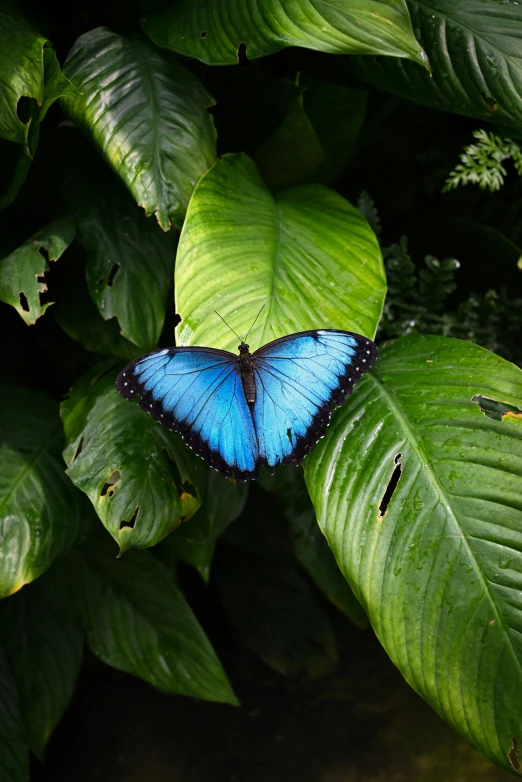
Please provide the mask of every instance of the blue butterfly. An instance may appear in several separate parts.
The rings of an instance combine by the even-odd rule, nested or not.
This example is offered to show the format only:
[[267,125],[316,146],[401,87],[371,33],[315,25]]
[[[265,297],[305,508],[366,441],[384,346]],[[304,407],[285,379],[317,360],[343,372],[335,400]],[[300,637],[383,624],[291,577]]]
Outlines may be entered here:
[[181,433],[187,445],[223,475],[242,481],[257,477],[261,465],[267,465],[272,473],[278,464],[299,463],[324,434],[324,428],[330,421],[331,411],[343,402],[357,381],[374,363],[378,352],[375,343],[360,335],[342,330],[324,329],[292,334],[272,341],[251,354],[244,338],[238,348],[239,354],[207,347],[176,347],[155,351],[130,363],[118,376],[115,387],[127,400],[138,400],[138,405],[168,429]]

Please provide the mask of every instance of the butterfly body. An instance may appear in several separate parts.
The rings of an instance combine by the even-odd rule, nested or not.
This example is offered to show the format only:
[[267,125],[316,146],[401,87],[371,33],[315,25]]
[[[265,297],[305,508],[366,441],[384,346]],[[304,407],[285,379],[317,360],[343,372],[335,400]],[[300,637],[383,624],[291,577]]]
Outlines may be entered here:
[[262,465],[267,465],[272,472],[277,465],[291,462],[298,464],[323,435],[333,409],[342,403],[357,381],[376,359],[377,349],[373,342],[360,335],[345,331],[324,329],[293,334],[276,340],[251,353],[245,341],[239,345],[239,355],[213,348],[199,347],[178,347],[156,351],[132,362],[119,375],[115,385],[126,399],[134,400],[169,430],[180,432],[187,444],[213,467],[225,475],[244,480],[256,477]]

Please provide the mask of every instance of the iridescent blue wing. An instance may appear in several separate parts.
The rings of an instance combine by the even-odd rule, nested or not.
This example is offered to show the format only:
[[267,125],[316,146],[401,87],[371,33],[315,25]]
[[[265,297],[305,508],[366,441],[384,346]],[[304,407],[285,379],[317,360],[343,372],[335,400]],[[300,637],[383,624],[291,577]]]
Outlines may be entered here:
[[181,433],[186,443],[199,455],[225,475],[233,475],[238,481],[254,476],[259,455],[251,414],[244,394],[237,356],[221,350],[199,347],[181,347],[156,351],[131,362],[118,376],[116,384],[118,390],[125,398],[131,400],[139,397],[138,404],[168,429]]
[[281,463],[293,462],[298,464],[324,434],[324,426],[329,423],[332,409],[343,402],[357,381],[373,365],[378,352],[375,344],[359,334],[338,330],[318,330],[293,334],[274,341],[257,350],[253,355],[256,390],[253,417],[258,443],[260,460],[271,468]]

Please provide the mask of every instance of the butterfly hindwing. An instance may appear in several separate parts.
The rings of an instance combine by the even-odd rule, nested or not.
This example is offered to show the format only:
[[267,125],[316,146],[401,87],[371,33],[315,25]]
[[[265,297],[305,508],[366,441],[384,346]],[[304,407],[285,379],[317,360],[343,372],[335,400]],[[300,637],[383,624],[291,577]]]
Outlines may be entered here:
[[180,431],[187,445],[225,475],[232,475],[240,480],[255,475],[258,452],[252,417],[243,390],[237,356],[227,352],[208,348],[187,348],[183,347],[157,351],[134,361],[121,372],[117,380],[117,388],[124,397],[131,400],[139,396],[138,404],[169,430]]
[[329,423],[331,412],[352,390],[355,383],[373,364],[377,356],[377,349],[374,343],[358,334],[333,330],[319,330],[295,334],[279,339],[262,347],[253,354],[256,389],[256,399],[253,411],[253,419],[258,442],[260,460],[272,468],[281,463],[293,462],[298,464],[324,434],[324,426]]

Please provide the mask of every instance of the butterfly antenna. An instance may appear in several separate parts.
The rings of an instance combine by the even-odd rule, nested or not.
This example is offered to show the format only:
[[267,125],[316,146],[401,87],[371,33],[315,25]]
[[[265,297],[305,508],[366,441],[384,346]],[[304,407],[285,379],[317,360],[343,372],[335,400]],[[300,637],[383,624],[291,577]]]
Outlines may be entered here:
[[243,341],[246,341],[247,338],[253,328],[259,317],[259,316],[266,305],[264,303],[257,315],[252,325],[245,336]]
[[221,319],[225,324],[235,335],[240,341],[241,342],[242,341],[241,338],[229,325],[221,315],[215,310],[214,311]]

